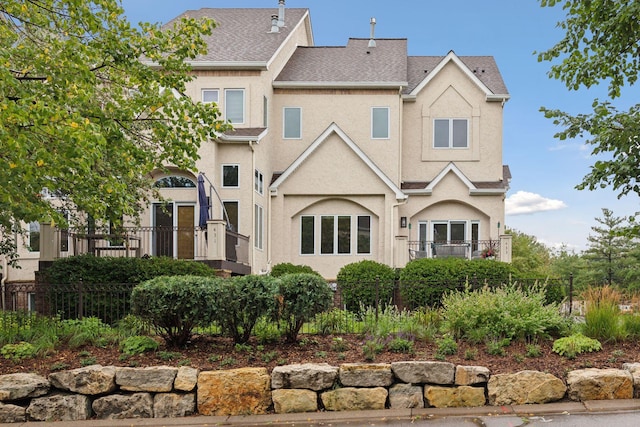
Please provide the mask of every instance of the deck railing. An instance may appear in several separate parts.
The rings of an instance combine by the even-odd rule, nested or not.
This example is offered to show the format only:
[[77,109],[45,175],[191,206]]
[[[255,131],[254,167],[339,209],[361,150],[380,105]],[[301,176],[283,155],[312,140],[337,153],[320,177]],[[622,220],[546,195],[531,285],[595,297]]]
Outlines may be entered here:
[[464,241],[460,240],[440,241],[430,241],[424,240],[422,241],[412,241],[408,242],[410,259],[429,258],[442,258],[453,257],[471,259],[485,258],[486,259],[493,259],[498,257],[500,244],[499,240],[474,240]]

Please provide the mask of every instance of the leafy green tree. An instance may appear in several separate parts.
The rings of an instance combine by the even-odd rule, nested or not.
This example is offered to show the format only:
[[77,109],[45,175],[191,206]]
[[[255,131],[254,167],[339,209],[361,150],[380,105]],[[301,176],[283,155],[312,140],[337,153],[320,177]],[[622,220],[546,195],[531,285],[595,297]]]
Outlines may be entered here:
[[[185,18],[164,30],[157,24],[142,23],[134,27],[123,17],[123,10],[117,0],[40,0],[36,1],[4,0],[0,4],[0,206],[0,253],[8,255],[15,265],[17,256],[13,233],[20,223],[50,219],[62,225],[67,221],[60,212],[61,207],[72,214],[72,222],[85,215],[118,223],[124,215],[135,217],[153,194],[150,172],[169,164],[188,170],[194,170],[200,144],[224,128],[215,105],[193,102],[182,94],[191,78],[188,61],[206,52],[205,36],[211,34],[214,23],[207,19],[197,20]],[[44,194],[58,195],[55,202]]]
[[640,122],[640,104],[633,105],[626,111],[619,109],[610,101],[620,96],[623,87],[632,85],[636,82],[640,68],[640,50],[637,45],[640,38],[640,0],[617,1],[599,0],[540,0],[542,7],[561,5],[567,13],[566,19],[558,24],[565,32],[563,39],[550,49],[538,54],[538,61],[554,61],[549,74],[553,78],[561,80],[570,90],[577,90],[583,87],[589,88],[602,82],[608,82],[608,95],[611,100],[594,100],[592,113],[573,115],[557,110],[542,108],[546,117],[554,119],[554,123],[565,128],[555,136],[561,140],[584,136],[588,137],[587,143],[593,147],[592,155],[605,154],[606,158],[597,160],[577,188],[590,190],[612,186],[621,196],[630,193],[640,194]]
[[626,286],[626,271],[630,266],[629,259],[631,246],[631,239],[623,232],[626,228],[626,219],[622,217],[615,217],[610,209],[602,208],[603,218],[596,218],[598,225],[591,227],[594,234],[590,234],[587,238],[588,242],[588,247],[584,254],[592,284],[602,284]]
[[568,249],[565,245],[553,252],[549,268],[550,276],[561,278],[567,278],[573,275],[573,281],[574,289],[585,289],[589,284],[589,280],[586,261],[582,254]]
[[507,229],[506,233],[512,235],[512,265],[520,272],[523,277],[544,276],[548,275],[551,261],[551,253],[550,249],[540,242],[535,237],[513,229]]

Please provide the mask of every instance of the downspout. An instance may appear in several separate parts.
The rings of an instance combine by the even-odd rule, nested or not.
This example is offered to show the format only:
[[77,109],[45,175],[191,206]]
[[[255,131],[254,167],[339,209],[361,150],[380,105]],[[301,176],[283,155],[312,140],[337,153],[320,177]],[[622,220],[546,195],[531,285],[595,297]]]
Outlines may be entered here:
[[[249,147],[251,151],[251,159],[254,182],[252,187],[254,187],[251,191],[252,199],[251,208],[251,216],[252,218],[251,225],[253,228],[253,243],[250,238],[250,243],[251,247],[249,249],[250,258],[249,261],[251,268],[252,273],[254,272],[254,268],[256,267],[254,263],[255,259],[256,238],[257,238],[255,231],[256,231],[256,220],[255,213],[256,207],[255,174],[256,168],[255,155],[255,151],[254,142],[250,140],[249,143]],[[264,213],[263,218],[264,220]]]

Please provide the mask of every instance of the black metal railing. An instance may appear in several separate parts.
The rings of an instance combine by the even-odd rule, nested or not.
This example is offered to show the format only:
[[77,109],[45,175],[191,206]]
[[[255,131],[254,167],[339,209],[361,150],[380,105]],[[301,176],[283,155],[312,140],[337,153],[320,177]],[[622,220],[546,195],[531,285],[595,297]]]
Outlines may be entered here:
[[452,257],[470,259],[478,259],[480,258],[491,259],[499,257],[499,240],[462,240],[434,241],[423,240],[419,241],[408,241],[410,259],[429,258],[443,258]]

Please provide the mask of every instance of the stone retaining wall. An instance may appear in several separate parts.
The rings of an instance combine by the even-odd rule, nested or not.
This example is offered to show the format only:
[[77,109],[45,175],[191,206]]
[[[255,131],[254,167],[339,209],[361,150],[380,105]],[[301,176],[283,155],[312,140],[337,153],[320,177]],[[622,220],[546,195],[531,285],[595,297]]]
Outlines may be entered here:
[[565,381],[552,375],[536,371],[523,371],[512,374],[491,375],[488,369],[480,366],[456,366],[448,362],[412,361],[387,364],[344,364],[338,367],[322,364],[300,364],[277,367],[269,374],[266,368],[249,368],[200,372],[190,367],[168,367],[128,368],[96,365],[52,374],[47,378],[34,374],[12,374],[0,376],[0,423],[48,420],[66,420],[182,417],[196,414],[207,415],[225,415],[314,412],[321,409],[329,411],[442,407],[475,407],[489,405],[534,404],[568,399],[577,401],[632,398],[640,396],[640,363],[625,364],[622,369],[584,369],[569,372]]

